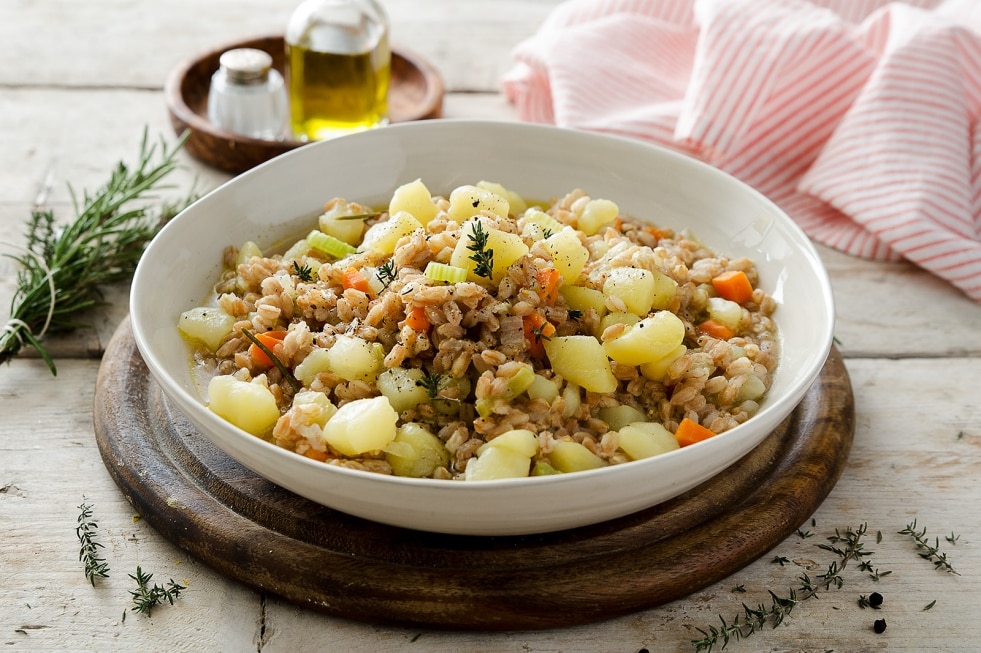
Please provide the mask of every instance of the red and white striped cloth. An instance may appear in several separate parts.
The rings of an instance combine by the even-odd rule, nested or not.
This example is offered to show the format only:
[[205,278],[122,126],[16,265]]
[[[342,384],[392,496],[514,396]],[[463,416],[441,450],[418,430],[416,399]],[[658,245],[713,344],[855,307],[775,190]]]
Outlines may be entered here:
[[981,296],[981,0],[570,0],[558,6],[535,34],[515,48],[515,64],[503,80],[503,90],[525,120],[636,137],[686,152],[735,175],[776,201],[816,241],[855,255],[882,260],[907,259],[950,282],[976,301]]

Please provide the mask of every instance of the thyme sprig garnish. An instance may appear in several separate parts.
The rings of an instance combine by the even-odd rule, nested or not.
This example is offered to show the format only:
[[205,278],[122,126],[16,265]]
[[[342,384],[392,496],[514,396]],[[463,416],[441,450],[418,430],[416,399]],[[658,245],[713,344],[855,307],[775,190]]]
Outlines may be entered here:
[[341,216],[336,216],[331,219],[340,221],[357,220],[366,220],[379,217],[382,214],[378,212],[365,212],[361,213]]
[[10,316],[0,335],[0,363],[8,362],[26,346],[33,346],[43,359],[53,375],[57,374],[55,363],[42,342],[45,335],[66,332],[89,325],[77,321],[81,311],[104,304],[102,292],[104,286],[130,278],[145,247],[160,226],[190,202],[191,198],[154,207],[143,205],[148,193],[161,187],[161,181],[178,166],[174,156],[183,144],[183,138],[171,150],[164,144],[150,146],[145,130],[137,162],[132,168],[120,161],[105,185],[92,195],[85,191],[80,201],[69,186],[76,218],[62,228],[56,228],[54,213],[40,204],[33,209],[28,223],[26,248],[18,255],[6,255],[20,264],[16,290],[10,305]]
[[389,285],[394,282],[397,277],[398,270],[393,260],[389,259],[376,269],[376,275],[378,279],[382,284],[383,289],[387,289]]
[[286,365],[273,353],[271,349],[260,340],[248,329],[242,329],[242,334],[255,345],[271,360],[275,367],[279,370],[283,377],[295,392],[299,392],[302,388],[302,385],[296,378]]
[[416,381],[416,385],[422,387],[426,390],[427,394],[430,399],[436,399],[444,380],[443,376],[437,373],[426,373],[422,379]]
[[473,227],[469,236],[470,243],[466,248],[473,253],[468,259],[475,262],[474,273],[476,275],[490,279],[492,277],[494,250],[487,247],[489,235],[483,228],[480,222],[475,222]]
[[83,502],[79,505],[80,513],[77,520],[76,533],[80,543],[79,560],[83,562],[85,575],[94,588],[96,578],[107,578],[110,570],[108,564],[100,555],[99,549],[103,548],[102,544],[95,539],[98,525],[93,519],[92,505],[86,502],[83,496]]
[[[926,536],[927,530],[925,527],[920,530],[916,530],[917,522],[915,518],[907,527],[897,533],[909,536],[915,541],[917,549],[921,549],[918,554],[921,558],[932,561],[936,569],[945,571],[956,575],[960,575],[948,560],[946,554],[940,550],[939,538],[935,538],[933,545],[930,545],[929,540]],[[958,538],[952,532],[951,537],[945,537],[948,542],[955,543]]]
[[136,590],[130,591],[133,601],[135,611],[150,616],[152,609],[166,601],[172,605],[180,595],[187,587],[178,583],[171,579],[164,585],[155,584],[151,586],[152,574],[146,573],[138,566],[135,575],[128,574],[137,584]]
[[297,261],[293,261],[293,271],[295,276],[302,282],[308,283],[313,280],[313,273],[312,268],[308,265],[300,265]]
[[754,609],[743,602],[741,612],[728,621],[720,615],[721,626],[711,625],[707,629],[696,628],[704,637],[691,641],[695,651],[711,652],[717,644],[722,650],[732,641],[738,641],[745,638],[769,625],[773,628],[778,627],[799,603],[815,597],[821,592],[833,588],[840,589],[844,583],[842,573],[850,561],[859,560],[872,553],[865,550],[862,538],[867,533],[867,525],[863,524],[856,529],[849,528],[843,533],[836,529],[835,534],[827,538],[829,544],[816,544],[819,548],[834,553],[837,557],[829,565],[826,572],[812,580],[806,572],[799,577],[800,587],[790,589],[787,596],[782,597],[769,590],[770,604],[760,603]]

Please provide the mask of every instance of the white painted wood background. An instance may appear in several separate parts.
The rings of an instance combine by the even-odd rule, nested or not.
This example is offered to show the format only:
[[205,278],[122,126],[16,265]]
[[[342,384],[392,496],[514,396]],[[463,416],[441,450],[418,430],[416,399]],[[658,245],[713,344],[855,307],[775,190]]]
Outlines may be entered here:
[[[91,409],[100,353],[126,311],[126,288],[109,289],[110,307],[91,316],[96,328],[51,343],[60,373],[53,379],[40,359],[26,356],[0,368],[0,645],[4,650],[371,651],[598,652],[685,651],[697,630],[738,613],[741,604],[767,601],[767,588],[784,595],[802,572],[820,573],[831,559],[814,545],[836,529],[869,525],[874,567],[893,572],[875,584],[859,573],[846,574],[846,586],[799,605],[786,624],[727,647],[731,651],[978,651],[981,631],[981,307],[947,285],[909,265],[872,263],[820,248],[833,281],[838,317],[836,332],[855,391],[857,427],[853,452],[840,482],[806,527],[815,537],[791,537],[768,555],[722,582],[669,605],[611,621],[552,631],[503,633],[444,632],[373,626],[301,610],[221,577],[170,544],[137,517],[107,474],[94,442]],[[118,160],[133,160],[143,129],[173,142],[161,89],[168,73],[181,60],[232,40],[281,31],[294,1],[101,0],[3,0],[0,17],[0,241],[21,243],[30,206],[47,185],[49,205],[63,218],[70,214],[68,182],[77,190],[96,188]],[[446,81],[445,116],[515,120],[514,111],[498,93],[498,81],[511,62],[510,48],[535,31],[557,0],[387,0],[395,41],[434,61]],[[83,498],[93,505],[113,575],[93,589],[82,575],[74,526]],[[185,580],[190,587],[174,606],[160,607],[150,619],[131,613],[123,620],[137,564],[161,580]],[[961,576],[940,573],[917,556],[911,540],[895,533],[915,519],[936,538]],[[182,195],[196,178],[199,189],[209,189],[227,178],[183,155],[184,169],[172,178]],[[0,259],[0,318],[5,318],[17,268],[6,258]],[[877,590],[886,598],[881,610],[859,609],[857,599]],[[882,636],[871,630],[876,617],[890,624]],[[784,566],[770,562],[773,555],[791,560]],[[960,536],[955,545],[944,540],[952,531]]]

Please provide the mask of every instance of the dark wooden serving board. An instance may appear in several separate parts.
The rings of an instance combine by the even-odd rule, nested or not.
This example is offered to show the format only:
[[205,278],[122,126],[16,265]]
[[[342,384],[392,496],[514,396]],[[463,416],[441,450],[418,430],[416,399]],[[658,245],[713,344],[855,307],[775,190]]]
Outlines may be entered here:
[[438,628],[497,630],[538,629],[593,622],[675,601],[724,578],[768,552],[803,524],[834,486],[847,459],[854,432],[854,401],[849,376],[837,349],[833,349],[819,377],[792,415],[753,451],[724,472],[682,496],[654,508],[602,524],[550,534],[510,537],[447,536],[385,526],[328,509],[275,486],[232,460],[199,434],[169,402],[147,371],[126,320],[114,335],[100,368],[94,407],[95,435],[107,469],[137,512],[166,538],[229,578],[314,610],[365,621]]

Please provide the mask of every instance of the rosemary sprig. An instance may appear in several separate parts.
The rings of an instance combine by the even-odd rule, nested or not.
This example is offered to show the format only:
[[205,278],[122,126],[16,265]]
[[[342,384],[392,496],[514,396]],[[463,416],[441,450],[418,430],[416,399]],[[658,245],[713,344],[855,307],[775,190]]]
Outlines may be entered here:
[[855,529],[848,528],[843,534],[837,528],[833,536],[828,537],[829,544],[817,544],[819,548],[833,553],[838,557],[830,563],[826,572],[813,580],[805,573],[799,577],[800,587],[790,589],[786,598],[769,591],[770,604],[759,603],[754,609],[743,603],[743,611],[728,621],[720,615],[721,626],[710,625],[707,629],[696,628],[704,637],[691,641],[695,651],[711,652],[717,644],[722,651],[732,641],[739,641],[762,629],[769,624],[773,628],[778,627],[799,603],[817,596],[819,592],[833,588],[840,589],[844,583],[842,573],[850,560],[860,560],[872,553],[864,550],[862,539],[867,530],[867,524]]
[[[921,558],[932,561],[936,569],[945,571],[956,575],[960,575],[958,572],[947,559],[946,553],[941,552],[939,546],[939,538],[935,538],[934,544],[931,546],[926,535],[927,530],[925,527],[920,530],[916,529],[917,522],[915,518],[906,528],[898,532],[900,535],[908,535],[915,541],[917,549],[922,549],[918,554]],[[953,544],[959,538],[952,533],[950,537],[944,538]]]
[[92,518],[92,505],[87,503],[83,496],[83,503],[79,505],[80,513],[77,522],[76,533],[80,543],[79,560],[84,563],[84,573],[94,588],[96,578],[107,578],[110,569],[107,563],[99,554],[99,550],[103,545],[95,539],[98,525]]
[[70,187],[76,219],[62,228],[56,228],[53,212],[40,206],[33,209],[28,225],[26,250],[21,255],[6,255],[20,264],[16,290],[11,303],[10,318],[0,334],[0,364],[10,361],[26,345],[34,346],[54,376],[58,373],[54,361],[42,343],[43,335],[64,332],[87,326],[76,320],[81,311],[104,304],[102,287],[131,277],[144,248],[161,224],[181,210],[193,198],[152,208],[137,204],[178,166],[174,156],[183,144],[184,138],[171,150],[162,144],[157,158],[157,147],[149,144],[144,130],[138,161],[133,169],[120,161],[105,185],[93,195],[84,193],[80,202]]
[[487,247],[489,234],[483,228],[480,222],[475,222],[473,227],[469,236],[470,243],[466,248],[473,253],[468,259],[475,262],[474,274],[488,279],[492,277],[494,251]]
[[270,359],[280,372],[283,377],[295,392],[299,392],[303,387],[293,374],[279,358],[273,353],[271,349],[260,340],[248,329],[242,329],[243,335],[254,344]]
[[135,575],[128,574],[137,584],[137,589],[130,591],[133,601],[135,611],[150,616],[153,608],[165,601],[172,605],[179,596],[182,591],[187,589],[186,586],[177,583],[172,579],[165,585],[155,584],[151,587],[152,574],[144,573],[138,565]]

